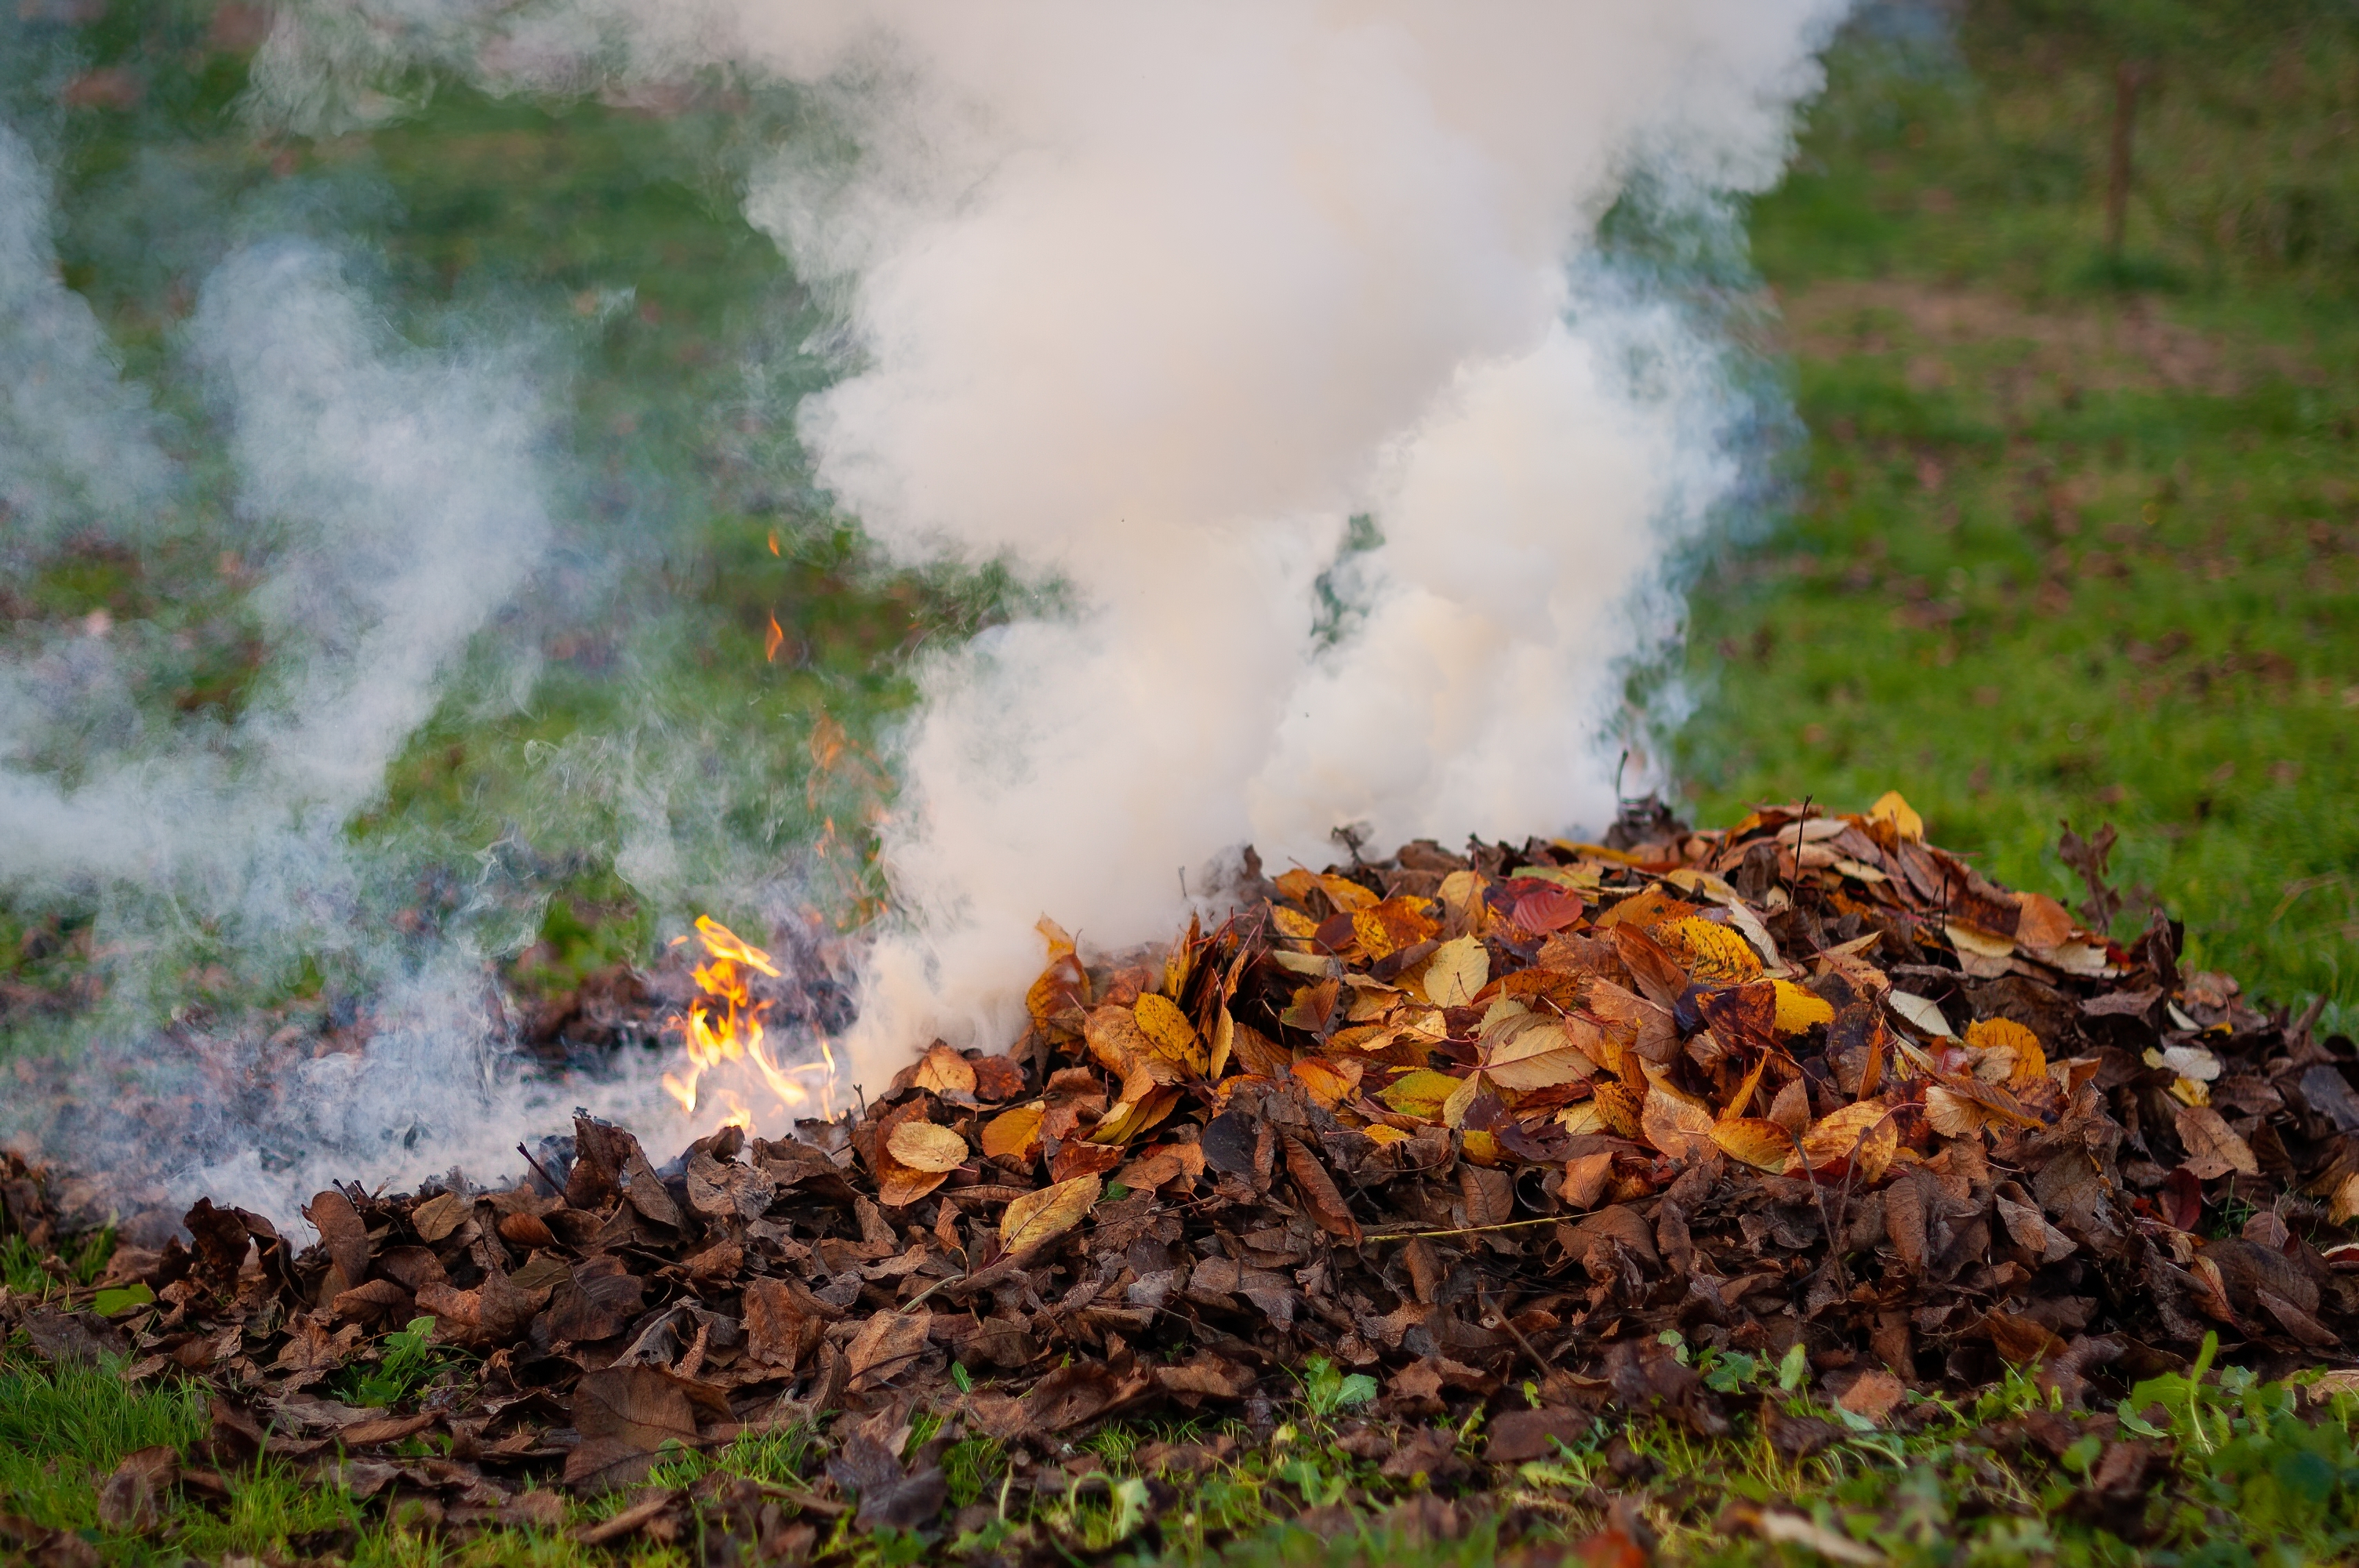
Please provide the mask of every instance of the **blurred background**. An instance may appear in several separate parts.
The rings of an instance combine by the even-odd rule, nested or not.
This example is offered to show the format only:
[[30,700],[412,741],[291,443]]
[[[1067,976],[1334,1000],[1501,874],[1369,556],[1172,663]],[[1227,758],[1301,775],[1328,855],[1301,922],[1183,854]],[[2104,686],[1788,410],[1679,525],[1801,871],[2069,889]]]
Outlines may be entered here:
[[[2342,3],[1871,5],[1841,36],[1789,178],[1749,211],[1750,266],[1706,268],[1692,286],[1743,319],[1770,406],[1790,406],[1765,501],[1696,554],[1684,654],[1630,680],[1694,821],[1731,822],[1755,800],[1800,798],[1851,811],[1897,787],[1938,838],[2010,883],[2078,899],[2058,829],[2114,824],[2124,933],[2158,904],[2186,921],[2192,958],[2281,1003],[2323,996],[2343,1028],[2359,996],[2359,468],[2358,13]],[[267,11],[200,0],[28,0],[0,16],[0,110],[47,175],[62,281],[87,303],[187,477],[147,514],[0,520],[0,651],[58,694],[103,649],[110,704],[0,712],[11,762],[60,777],[238,716],[268,695],[275,649],[253,593],[277,541],[234,503],[216,408],[179,352],[204,273],[255,233],[318,233],[392,335],[428,358],[495,334],[556,395],[530,415],[553,473],[553,547],[386,770],[383,795],[342,830],[373,902],[349,914],[401,941],[481,954],[522,1019],[578,1017],[622,966],[655,964],[700,911],[821,946],[877,909],[872,826],[892,799],[884,738],[912,699],[911,660],[1054,590],[995,567],[888,571],[800,473],[792,413],[825,372],[806,344],[829,319],[740,209],[752,160],[801,122],[794,95],[714,76],[631,102],[497,100],[420,67],[317,136],[258,135],[239,110]],[[323,1041],[364,1029],[376,971],[341,944],[241,942],[201,919],[160,919],[111,940],[93,897],[0,889],[0,1054],[20,1069],[89,1033],[254,1016]],[[18,363],[19,416],[44,395]]]

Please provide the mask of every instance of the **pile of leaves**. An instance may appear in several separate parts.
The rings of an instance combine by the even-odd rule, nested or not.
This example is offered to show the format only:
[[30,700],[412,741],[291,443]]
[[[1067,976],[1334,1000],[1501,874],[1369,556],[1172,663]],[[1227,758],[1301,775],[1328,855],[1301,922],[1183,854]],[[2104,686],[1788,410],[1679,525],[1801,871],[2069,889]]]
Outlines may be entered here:
[[[1316,1396],[1414,1513],[1596,1444],[1601,1415],[1647,1416],[1709,1439],[1750,1420],[1788,1457],[2027,1379],[2047,1403],[2019,1442],[2077,1454],[2089,1490],[2131,1540],[2166,1432],[2136,1415],[2081,1416],[2158,1379],[2202,1379],[2213,1354],[2267,1378],[2352,1362],[2359,1263],[2359,1049],[2243,1000],[2233,979],[2181,969],[2179,932],[2160,916],[2127,948],[2108,938],[2107,835],[2064,840],[2091,892],[2082,909],[1997,886],[1931,844],[1902,800],[1857,815],[1764,808],[1724,832],[1690,832],[1659,811],[1625,820],[1608,844],[1408,845],[1389,859],[1246,878],[1234,916],[1152,954],[1089,957],[1051,925],[1025,1037],[1006,1055],[933,1046],[855,1118],[771,1141],[725,1128],[659,1167],[630,1132],[583,1115],[512,1189],[319,1193],[307,1247],[263,1217],[200,1201],[161,1249],[120,1248],[98,1279],[75,1284],[41,1173],[13,1164],[0,1188],[15,1248],[55,1253],[57,1289],[0,1306],[43,1358],[120,1357],[128,1379],[201,1379],[214,1390],[211,1436],[190,1452],[134,1455],[110,1484],[117,1517],[136,1524],[163,1489],[226,1496],[225,1473],[271,1454],[443,1529],[565,1520],[566,1497],[638,1487],[679,1456],[772,1432],[812,1435],[793,1481],[655,1487],[583,1532],[592,1543],[687,1530],[764,1556],[823,1554],[858,1530],[892,1528],[1016,1553],[985,1522],[1092,1484],[1076,1447],[1112,1422],[1179,1422],[1142,1476],[1205,1468],[1237,1439],[1270,1441],[1284,1401]],[[945,1456],[980,1441],[1005,1460],[985,1498],[945,1479]],[[1821,1396],[1827,1420],[1776,1413],[1761,1401],[1773,1383]],[[1812,1545],[1800,1518],[1755,1507],[1731,1523]],[[1170,1487],[1125,1481],[1130,1529],[1151,1528]],[[1307,1510],[1383,1501],[1302,1488]],[[1601,1514],[1619,1471],[1580,1472]]]

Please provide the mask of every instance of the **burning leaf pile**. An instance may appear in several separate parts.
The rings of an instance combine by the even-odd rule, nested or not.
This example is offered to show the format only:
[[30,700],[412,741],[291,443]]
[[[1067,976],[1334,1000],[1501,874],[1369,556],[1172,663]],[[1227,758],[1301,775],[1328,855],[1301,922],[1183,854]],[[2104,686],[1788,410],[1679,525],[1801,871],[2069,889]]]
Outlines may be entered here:
[[[817,1420],[827,1439],[798,1481],[652,1491],[588,1538],[705,1527],[786,1554],[822,1550],[844,1528],[951,1529],[950,1447],[987,1437],[1008,1465],[963,1513],[1080,1494],[1075,1445],[1110,1420],[1195,1416],[1266,1439],[1276,1405],[1323,1377],[1356,1442],[1404,1487],[1492,1486],[1430,1422],[1484,1417],[1489,1462],[1540,1461],[1616,1410],[1724,1433],[1744,1400],[1690,1365],[1689,1349],[1785,1368],[1867,1429],[2026,1368],[2067,1409],[2186,1367],[2208,1336],[2267,1374],[2345,1361],[2359,1314],[2346,1223],[2359,1209],[2359,1052],[2180,964],[2178,934],[2161,916],[2128,948],[2106,937],[2105,840],[2066,842],[2092,891],[2083,911],[1997,886],[1932,845],[1906,803],[1888,795],[1864,816],[1765,808],[1726,832],[1689,832],[1659,814],[1617,828],[1613,844],[1408,845],[1392,859],[1249,880],[1232,919],[1154,953],[1093,961],[1052,925],[1026,1037],[1005,1056],[932,1047],[857,1116],[767,1141],[729,1124],[659,1168],[629,1133],[586,1117],[512,1190],[318,1194],[307,1248],[257,1216],[197,1204],[183,1244],[119,1252],[97,1286],[9,1311],[43,1356],[126,1355],[131,1379],[197,1376],[218,1390],[211,1443],[174,1472],[199,1492],[261,1450],[457,1525],[562,1516],[557,1493],[636,1486],[675,1454]],[[47,1249],[41,1185],[25,1172],[5,1188],[13,1226]],[[1210,1463],[1211,1439],[1142,1454],[1141,1471]],[[1770,1417],[1779,1449],[1807,1453],[1817,1423]],[[1146,1519],[1169,1490],[1119,1494]],[[1767,1513],[1772,1538],[1812,1528]]]

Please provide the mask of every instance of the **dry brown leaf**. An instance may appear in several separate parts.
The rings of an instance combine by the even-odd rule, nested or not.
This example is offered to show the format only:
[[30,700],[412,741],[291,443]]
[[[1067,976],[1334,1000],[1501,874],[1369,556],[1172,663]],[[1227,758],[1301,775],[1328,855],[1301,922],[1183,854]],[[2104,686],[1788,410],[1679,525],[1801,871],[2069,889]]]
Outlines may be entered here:
[[1011,1201],[1002,1217],[999,1233],[1002,1249],[1010,1254],[1026,1251],[1049,1242],[1079,1224],[1098,1199],[1103,1187],[1102,1178],[1093,1173],[1026,1194]]
[[894,1128],[886,1145],[893,1158],[912,1170],[929,1173],[948,1173],[966,1162],[970,1152],[964,1139],[952,1130],[929,1121],[912,1119]]
[[2038,951],[2060,947],[2071,940],[2078,926],[2071,914],[2060,902],[2040,893],[2027,892],[2017,894],[2018,920],[2015,936],[2020,946]]
[[1571,1209],[1582,1210],[1593,1207],[1605,1191],[1612,1173],[1613,1155],[1606,1151],[1575,1157],[1568,1161],[1559,1189],[1560,1199]]
[[1714,1118],[1706,1107],[1658,1085],[1650,1088],[1643,1102],[1639,1122],[1646,1141],[1660,1152],[1680,1159],[1693,1159],[1713,1145]]
[[2176,1115],[2176,1130],[2188,1155],[2186,1164],[2200,1179],[2210,1180],[2234,1172],[2257,1176],[2260,1168],[2249,1144],[2229,1126],[2221,1113],[2206,1105],[2181,1109]]
[[938,1044],[930,1047],[919,1063],[914,1080],[915,1087],[940,1095],[973,1096],[978,1085],[974,1065],[947,1044]]
[[1560,1020],[1527,1013],[1514,1019],[1484,1039],[1481,1068],[1499,1087],[1520,1091],[1546,1088],[1583,1080],[1594,1076],[1598,1066]]

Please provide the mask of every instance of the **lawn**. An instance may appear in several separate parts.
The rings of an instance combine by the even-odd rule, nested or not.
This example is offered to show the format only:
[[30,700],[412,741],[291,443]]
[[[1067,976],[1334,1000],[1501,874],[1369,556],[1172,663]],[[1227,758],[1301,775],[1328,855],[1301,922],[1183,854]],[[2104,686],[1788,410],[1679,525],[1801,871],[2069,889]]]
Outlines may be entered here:
[[[1777,300],[1803,438],[1786,520],[1715,558],[1695,600],[1686,669],[1702,705],[1677,743],[1698,814],[1720,821],[1764,795],[1855,806],[1896,786],[1924,812],[1934,832],[2013,885],[2078,893],[2055,849],[2060,823],[2119,826],[2114,873],[2136,892],[2119,919],[2127,931],[2156,903],[2185,921],[2193,958],[2284,1004],[2359,1002],[2359,814],[2350,804],[2359,750],[2359,183],[2347,153],[2359,64],[2349,27],[2212,6],[2058,13],[1977,7],[1955,41],[1854,36],[1787,183],[1754,211],[1755,256]],[[2116,59],[2147,63],[2123,253],[2105,253],[2102,199]]]
[[[1953,31],[1884,10],[1846,35],[1789,180],[1752,211],[1754,257],[1778,308],[1762,349],[1800,415],[1783,505],[1701,563],[1669,747],[1693,815],[1717,823],[1766,796],[1856,809],[1891,787],[2003,881],[2078,898],[2054,847],[2060,825],[2116,824],[2125,935],[2156,904],[2186,922],[2192,957],[2285,1005],[2323,995],[2346,1033],[2359,1006],[2359,468],[2358,37],[2342,8],[2148,5],[1973,6]],[[796,333],[812,308],[732,200],[750,130],[792,105],[549,108],[437,89],[428,110],[332,139],[254,141],[233,117],[245,58],[193,6],[126,6],[71,40],[73,72],[162,60],[141,92],[54,116],[64,269],[169,415],[202,428],[202,398],[170,368],[188,276],[255,215],[315,212],[346,236],[397,326],[422,342],[498,320],[560,336],[571,373],[563,438],[608,460],[564,498],[565,538],[538,609],[485,631],[447,701],[392,768],[386,802],[354,829],[423,874],[504,848],[471,916],[514,952],[518,987],[558,989],[614,958],[643,959],[695,909],[755,910],[776,890],[728,882],[733,857],[765,846],[847,917],[876,892],[856,838],[879,794],[825,725],[868,741],[908,702],[908,652],[988,620],[1016,587],[1000,579],[890,573],[809,492],[775,488],[794,397],[814,383]],[[1836,1537],[1898,1563],[2248,1563],[2347,1557],[2359,1509],[2351,1394],[2310,1405],[2234,1375],[2148,1390],[2113,1418],[2172,1438],[2158,1539],[2129,1548],[2086,1502],[2097,1447],[2025,1439],[2048,1397],[2027,1379],[1920,1410],[1907,1431],[1859,1432],[1756,1366],[1710,1368],[1758,1407],[1731,1435],[1703,1438],[1665,1422],[1593,1436],[1513,1476],[1514,1531],[1594,1529],[1603,1487],[1633,1498],[1675,1558],[1810,1561],[1810,1544],[1764,1545],[1744,1531],[1749,1504],[1796,1498]],[[563,1526],[450,1537],[261,1461],[144,1540],[100,1529],[96,1488],[128,1452],[197,1441],[207,1414],[176,1387],[41,1368],[18,1343],[0,1351],[0,1513],[87,1534],[110,1562],[334,1555],[363,1564],[611,1561],[569,1534],[629,1503],[568,1504]],[[1218,1434],[1109,1427],[1090,1444],[1111,1484],[975,1530],[974,1548],[1055,1558],[1140,1551],[1257,1563],[1484,1562],[1500,1550],[1493,1523],[1455,1545],[1286,1524],[1299,1508],[1355,1493],[1380,1506],[1418,1493],[1347,1449],[1351,1411],[1306,1370],[1300,1396],[1169,1504],[1159,1537],[1125,1528],[1142,1443]],[[198,476],[179,522],[69,546],[7,587],[1,637],[24,645],[100,611],[141,636],[134,698],[147,713],[234,719],[268,663],[211,525],[228,526],[219,475]],[[0,902],[0,1052],[47,1050],[110,1002],[89,900]],[[325,1013],[360,978],[327,959],[232,975],[200,928],[158,961],[224,998]],[[667,1483],[792,1485],[819,1463],[803,1433],[679,1458]],[[2105,144],[2122,62],[2146,68],[2123,249],[2104,248]],[[685,849],[675,903],[656,908],[615,874],[613,849],[650,812]],[[50,34],[0,18],[12,107],[54,102]],[[1832,1420],[1840,1440],[1806,1460],[1770,1444],[1771,1418]],[[994,1457],[973,1448],[951,1480],[961,1503],[991,1503]],[[701,1542],[631,1540],[633,1563],[701,1562]],[[840,1541],[848,1563],[910,1562],[917,1542]],[[14,1244],[8,1286],[38,1292],[55,1282]],[[833,823],[834,859],[793,860]]]

